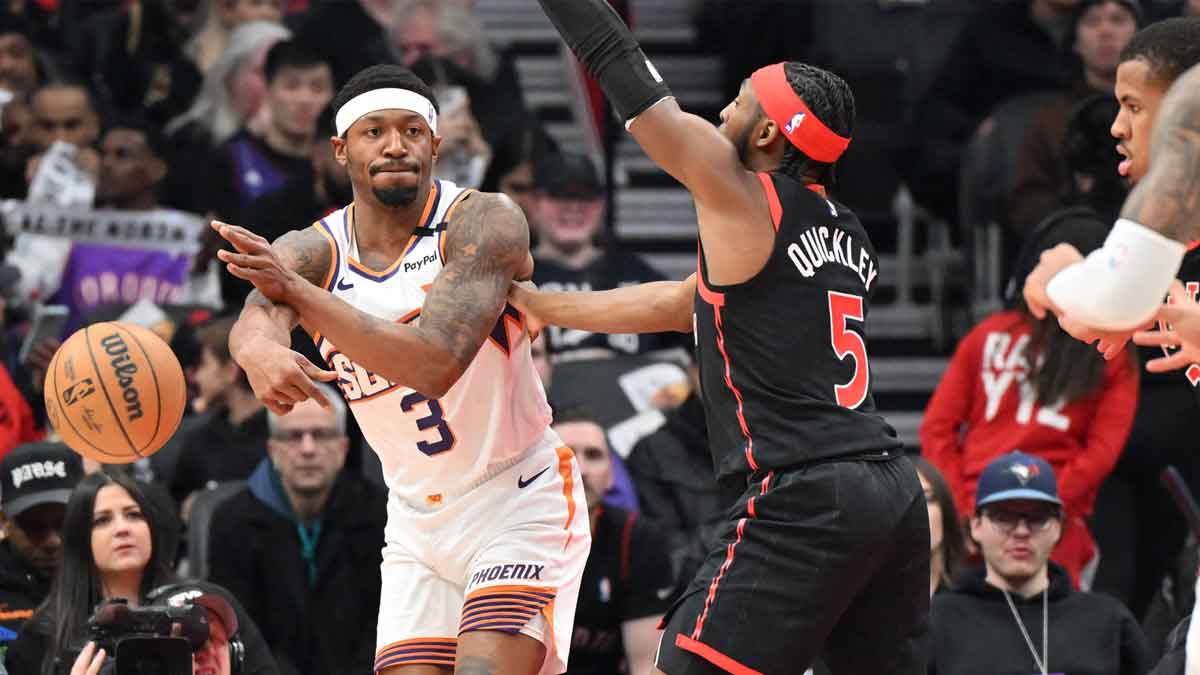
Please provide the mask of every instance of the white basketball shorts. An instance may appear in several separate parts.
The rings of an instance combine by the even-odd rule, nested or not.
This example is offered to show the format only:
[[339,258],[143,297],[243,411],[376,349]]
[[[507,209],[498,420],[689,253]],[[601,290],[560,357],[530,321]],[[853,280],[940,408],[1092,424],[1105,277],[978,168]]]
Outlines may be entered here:
[[566,671],[580,581],[590,548],[590,528],[580,473],[573,454],[549,428],[540,442],[512,463],[500,467],[479,485],[432,511],[421,511],[393,496],[389,497],[388,516],[381,567],[382,587],[377,631],[376,672],[392,666],[426,664],[454,668],[458,635],[471,630],[491,630],[525,634],[546,644],[547,653],[540,675],[555,675]]

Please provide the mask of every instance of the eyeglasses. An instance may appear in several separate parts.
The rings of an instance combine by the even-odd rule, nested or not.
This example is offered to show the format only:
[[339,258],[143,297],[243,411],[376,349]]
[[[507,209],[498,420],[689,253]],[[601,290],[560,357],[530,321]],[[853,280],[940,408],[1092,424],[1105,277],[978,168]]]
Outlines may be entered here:
[[1060,519],[1060,514],[1057,509],[1044,509],[1026,512],[1022,512],[1002,509],[990,509],[984,512],[985,517],[990,521],[998,533],[1005,535],[1011,534],[1020,522],[1024,521],[1029,530],[1034,533],[1046,531],[1054,523]]
[[342,438],[343,434],[339,429],[325,427],[306,429],[301,428],[293,429],[281,429],[276,431],[272,438],[278,442],[290,444],[296,444],[302,442],[305,436],[311,436],[315,443],[321,443],[333,441]]

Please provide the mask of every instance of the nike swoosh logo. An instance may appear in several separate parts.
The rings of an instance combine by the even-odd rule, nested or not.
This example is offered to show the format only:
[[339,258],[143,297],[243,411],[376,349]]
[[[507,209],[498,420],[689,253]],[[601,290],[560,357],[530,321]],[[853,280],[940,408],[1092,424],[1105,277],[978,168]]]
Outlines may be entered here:
[[349,290],[354,288],[354,284],[345,283],[343,279],[339,279],[336,285],[337,290],[341,290],[344,291]]
[[527,480],[520,476],[518,478],[518,488],[522,489],[526,487],[551,468],[549,465],[542,470],[535,474]]

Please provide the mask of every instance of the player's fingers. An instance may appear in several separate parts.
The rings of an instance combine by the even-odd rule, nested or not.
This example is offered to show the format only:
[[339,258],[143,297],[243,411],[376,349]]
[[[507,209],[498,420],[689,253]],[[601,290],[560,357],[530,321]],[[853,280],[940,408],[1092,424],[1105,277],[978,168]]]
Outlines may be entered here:
[[1113,343],[1112,345],[1105,355],[1107,360],[1112,360],[1124,353],[1126,345],[1125,341],[1117,343]]
[[1099,336],[1093,332],[1090,328],[1067,315],[1059,315],[1058,322],[1061,328],[1070,335],[1078,340],[1090,344],[1096,342]]
[[322,369],[310,363],[303,363],[301,366],[307,376],[313,380],[325,382],[332,382],[338,379],[338,374],[334,371]]
[[277,415],[285,415],[292,411],[293,405],[291,404],[287,404],[268,398],[261,399],[261,401],[267,408]]
[[240,249],[255,252],[265,252],[270,250],[270,244],[266,239],[243,228],[235,227],[229,236],[228,240]]
[[269,243],[263,238],[241,227],[213,220],[213,226],[220,236],[232,244],[236,249],[247,251],[258,251],[269,247]]
[[1102,353],[1105,360],[1112,360],[1120,355],[1124,351],[1125,343],[1124,341],[1102,341],[1100,343]]
[[240,253],[224,250],[218,251],[218,258],[227,263],[255,269],[275,269],[277,265],[276,261],[267,254],[261,253]]
[[297,379],[295,383],[296,388],[305,393],[307,399],[314,400],[323,407],[327,409],[331,407],[328,401],[316,388],[312,380],[305,376]]
[[1195,357],[1182,350],[1168,356],[1161,357],[1147,361],[1146,368],[1147,372],[1158,373],[1167,372],[1184,368],[1195,362]]
[[281,387],[281,393],[286,394],[290,403],[294,405],[312,398],[310,391],[315,392],[312,388],[311,380],[306,377],[299,377],[294,380],[290,380]]
[[232,264],[243,267],[259,269],[267,267],[273,266],[273,261],[263,255],[238,253],[222,249],[218,251],[218,258],[222,261],[228,264]]
[[1141,346],[1173,347],[1179,345],[1179,334],[1175,331],[1139,331],[1133,335],[1133,342]]
[[313,368],[309,368],[301,365],[299,375],[291,381],[295,387],[304,392],[307,398],[317,401],[321,406],[327,409],[331,407],[327,399],[316,387],[314,381],[321,369]]
[[1048,312],[1052,309],[1051,304],[1045,290],[1044,284],[1040,284],[1031,273],[1031,278],[1027,279],[1022,291],[1026,304],[1032,314],[1039,319],[1044,319]]
[[267,281],[272,281],[273,278],[269,270],[256,269],[233,264],[227,264],[226,267],[232,275],[252,283],[257,286],[261,283]]

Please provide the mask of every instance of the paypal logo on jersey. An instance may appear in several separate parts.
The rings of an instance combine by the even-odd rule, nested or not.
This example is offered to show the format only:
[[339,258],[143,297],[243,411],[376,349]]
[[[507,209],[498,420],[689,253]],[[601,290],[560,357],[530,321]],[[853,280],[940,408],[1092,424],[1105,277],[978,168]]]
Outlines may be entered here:
[[425,265],[436,261],[438,258],[437,254],[429,254],[413,262],[405,262],[403,266],[404,271],[407,272],[418,270]]

